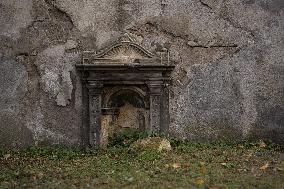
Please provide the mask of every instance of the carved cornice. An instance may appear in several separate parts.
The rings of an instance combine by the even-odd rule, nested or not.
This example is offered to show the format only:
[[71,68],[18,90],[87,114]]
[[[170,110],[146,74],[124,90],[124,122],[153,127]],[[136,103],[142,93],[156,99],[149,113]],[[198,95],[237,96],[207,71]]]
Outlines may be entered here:
[[173,70],[175,66],[169,65],[171,66],[163,65],[142,65],[132,64],[134,65],[128,64],[86,64],[77,64],[76,66],[78,70],[87,71],[125,71],[130,69],[134,70],[145,71],[169,71],[169,72]]

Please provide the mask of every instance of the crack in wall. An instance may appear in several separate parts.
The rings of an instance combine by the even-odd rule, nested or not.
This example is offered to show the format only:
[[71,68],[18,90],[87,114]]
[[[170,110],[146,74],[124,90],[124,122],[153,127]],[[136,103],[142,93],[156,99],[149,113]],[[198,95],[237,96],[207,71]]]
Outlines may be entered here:
[[44,0],[44,2],[55,9],[55,10],[64,15],[67,17],[72,26],[71,31],[74,27],[74,23],[72,19],[69,14],[58,7],[54,2],[57,2],[54,0]]
[[[217,14],[218,13],[214,13],[216,14],[222,19],[228,22],[228,24],[229,24],[233,27],[237,29],[239,29],[249,34],[253,39],[254,40],[256,41],[257,40],[257,36],[256,36],[257,34],[253,31],[243,26],[234,19],[234,20],[231,19],[229,15],[227,10],[228,8],[226,6],[226,0],[223,0],[223,6],[220,8],[221,12]],[[199,0],[201,1],[203,0]]]
[[256,35],[253,31],[246,28],[242,26],[238,23],[234,21],[233,21],[228,17],[224,16],[220,17],[225,20],[232,26],[235,28],[240,29],[248,33],[249,33],[250,36],[255,40],[257,39]]
[[187,45],[192,48],[206,48],[204,49],[213,48],[236,48],[239,46],[235,44],[231,45],[230,44],[226,45],[208,45],[210,46],[202,45],[198,45],[194,46],[188,45],[188,42]]
[[[176,43],[177,39],[180,43],[179,44],[189,49],[224,49],[224,51],[228,51],[228,53],[224,53],[222,54],[216,59],[212,61],[208,62],[208,63],[212,64],[217,63],[221,61],[226,58],[231,58],[243,48],[243,46],[239,46],[236,44],[210,44],[210,42],[206,44],[198,44],[198,42],[190,41],[189,38],[190,34],[188,35],[179,35],[175,33],[167,31],[166,29],[160,28],[158,24],[151,22],[146,22],[145,24],[138,26],[140,27],[130,28],[129,32],[139,36],[147,36],[148,34],[161,35],[165,35],[171,42]],[[189,85],[190,81],[191,80],[186,80],[182,82],[177,78],[172,78],[179,84],[177,85],[173,84],[173,87],[177,87],[175,89],[176,92],[184,90],[185,89],[181,86],[185,86]],[[175,61],[172,58],[172,62],[179,63],[177,64],[183,66],[185,60],[183,59],[181,55],[178,55]],[[176,67],[176,72],[178,72],[178,70],[179,66]],[[189,43],[189,42],[194,42],[190,44]],[[180,51],[182,50],[177,50]]]
[[206,7],[207,8],[212,9],[212,7],[210,6],[202,0],[199,0],[199,1],[201,4],[202,5]]
[[[141,28],[146,25],[146,29],[148,25],[150,27],[155,31],[153,32],[162,33],[170,37],[172,40],[177,39],[177,38],[182,40],[185,44],[191,48],[238,48],[238,45],[236,44],[200,44],[196,42],[192,41],[191,42],[188,38],[189,35],[179,35],[161,28],[156,24],[151,22],[147,22],[139,28],[133,28],[127,29],[130,33],[137,34],[135,35],[141,36]],[[147,32],[150,33],[150,31]]]

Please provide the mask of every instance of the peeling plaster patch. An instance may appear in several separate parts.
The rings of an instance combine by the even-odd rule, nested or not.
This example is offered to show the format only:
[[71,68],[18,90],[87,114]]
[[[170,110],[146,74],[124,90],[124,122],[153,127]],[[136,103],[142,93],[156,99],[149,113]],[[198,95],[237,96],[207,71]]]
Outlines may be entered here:
[[54,70],[47,68],[39,68],[43,70],[43,73],[41,77],[41,84],[43,88],[44,91],[48,93],[52,94],[52,96],[56,96],[56,95],[60,89],[59,76],[59,74],[55,72],[58,70]]
[[70,72],[68,71],[64,71],[61,76],[62,80],[61,85],[61,87],[56,99],[57,105],[62,106],[67,106],[69,103],[70,102],[73,88],[72,81],[70,76]]
[[78,54],[67,53],[64,51],[76,48],[78,44],[75,41],[69,40],[65,44],[61,45],[53,46],[47,49],[40,53],[36,62],[37,69],[39,70],[40,76],[40,83],[42,90],[48,94],[50,98],[55,98],[57,105],[62,106],[67,106],[71,100],[73,88],[74,88],[72,82],[70,73],[74,69],[73,65],[78,59]]

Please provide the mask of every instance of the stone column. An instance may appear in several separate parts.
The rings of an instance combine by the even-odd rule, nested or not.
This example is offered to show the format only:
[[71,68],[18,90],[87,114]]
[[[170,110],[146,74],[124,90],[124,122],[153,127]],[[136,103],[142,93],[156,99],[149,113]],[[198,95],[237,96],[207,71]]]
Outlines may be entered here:
[[168,135],[169,123],[170,122],[169,117],[170,119],[169,112],[169,87],[168,89],[169,84],[165,83],[164,83],[162,95],[161,104],[161,127],[160,132],[165,136],[167,136]]
[[148,86],[150,90],[150,131],[155,134],[160,134],[161,128],[161,111],[162,93],[162,84],[158,83],[152,83],[148,85]]
[[101,123],[101,97],[102,89],[103,85],[99,83],[93,82],[89,82],[87,86],[89,90],[89,129],[90,127],[89,134],[89,143],[91,148],[96,148],[100,146]]

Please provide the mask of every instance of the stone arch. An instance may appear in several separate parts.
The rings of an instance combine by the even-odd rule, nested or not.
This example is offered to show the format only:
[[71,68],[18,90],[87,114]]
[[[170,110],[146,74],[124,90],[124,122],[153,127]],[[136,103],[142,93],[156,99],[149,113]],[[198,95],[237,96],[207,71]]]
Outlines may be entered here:
[[145,131],[149,126],[149,95],[147,87],[137,86],[127,86],[119,85],[121,86],[109,87],[108,90],[104,94],[102,106],[103,113],[101,118],[102,120],[102,131],[101,129],[102,144],[108,144],[108,138],[114,136],[120,132],[126,129],[132,129],[136,130]]
[[122,105],[120,100],[124,100],[124,98],[129,98],[128,101],[134,106],[138,108],[144,108],[148,109],[149,107],[149,100],[147,97],[147,92],[142,90],[141,88],[134,86],[115,86],[117,87],[113,87],[109,93],[105,95],[104,101],[103,103],[103,107],[108,108],[112,108],[119,107]]

